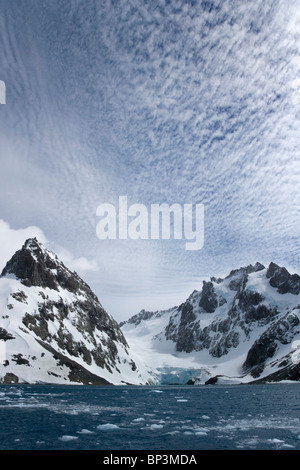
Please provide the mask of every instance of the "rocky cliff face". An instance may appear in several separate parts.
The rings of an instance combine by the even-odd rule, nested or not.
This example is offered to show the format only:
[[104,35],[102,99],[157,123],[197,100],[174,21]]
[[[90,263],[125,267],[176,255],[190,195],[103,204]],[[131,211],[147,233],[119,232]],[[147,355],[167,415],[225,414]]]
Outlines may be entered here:
[[[163,326],[157,322],[161,331],[156,331],[152,325],[153,333],[151,344],[153,351],[168,350],[179,358],[186,357],[187,367],[190,367],[188,356],[193,357],[193,362],[197,364],[199,369],[204,368],[211,376],[215,371],[220,376],[225,375],[241,381],[296,380],[300,380],[300,364],[292,360],[293,342],[300,340],[300,277],[296,274],[291,275],[285,268],[272,263],[266,268],[259,263],[232,271],[225,279],[212,278],[208,281],[204,281],[201,291],[194,291],[184,303],[170,311]],[[147,319],[138,315],[135,317],[135,333],[128,323],[122,326],[128,340],[132,334],[139,335],[139,326],[146,329]],[[148,317],[153,318],[149,312]],[[168,359],[164,357],[165,364]]]
[[270,285],[275,288],[277,288],[277,291],[282,294],[289,293],[296,295],[300,294],[300,275],[296,274],[291,275],[285,267],[280,267],[274,263],[270,263],[267,271],[266,276],[269,280]]
[[137,370],[137,365],[132,357],[126,340],[116,321],[106,312],[91,289],[77,274],[72,272],[58,259],[56,255],[48,250],[35,239],[29,239],[6,265],[2,272],[0,280],[0,300],[1,306],[0,315],[0,379],[4,382],[28,382],[104,384],[135,383],[144,383],[148,379]]

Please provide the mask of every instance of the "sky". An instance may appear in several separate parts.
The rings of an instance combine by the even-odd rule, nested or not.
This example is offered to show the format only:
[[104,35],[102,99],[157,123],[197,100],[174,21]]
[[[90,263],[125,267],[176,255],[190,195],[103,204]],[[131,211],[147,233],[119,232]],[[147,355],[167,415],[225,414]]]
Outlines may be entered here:
[[[179,305],[210,276],[226,276],[231,270],[259,261],[266,266],[272,261],[289,269],[291,273],[300,271],[300,0],[151,0],[0,0],[0,78],[5,84],[5,104],[0,104],[0,270],[27,238],[35,236],[81,276],[91,287],[106,310],[121,322],[143,309],[156,310]],[[128,205],[142,204],[150,210],[151,204],[204,204],[204,245],[200,250],[186,251],[184,239],[99,239],[95,231],[98,223],[97,208],[103,203],[117,207],[120,196],[127,196]]]

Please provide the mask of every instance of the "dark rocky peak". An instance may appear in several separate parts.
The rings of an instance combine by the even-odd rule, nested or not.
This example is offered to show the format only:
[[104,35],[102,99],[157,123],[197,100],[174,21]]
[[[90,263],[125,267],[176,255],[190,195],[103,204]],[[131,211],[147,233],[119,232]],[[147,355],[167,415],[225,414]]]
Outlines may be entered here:
[[199,306],[203,307],[205,311],[209,313],[213,313],[217,307],[218,305],[218,300],[217,295],[214,289],[213,283],[209,282],[203,281],[203,285],[201,299],[200,298]]
[[193,307],[189,300],[187,300],[187,301],[179,306],[178,311],[180,312],[181,310],[181,324],[183,323],[188,324],[194,321],[195,321],[196,317],[193,310]]
[[25,285],[29,287],[36,286],[58,290],[60,287],[71,292],[75,292],[81,290],[93,295],[90,289],[78,275],[74,271],[73,273],[58,259],[56,255],[47,249],[35,238],[27,239],[21,249],[17,251],[6,265],[1,274],[1,277],[13,275]]
[[120,322],[119,325],[121,327],[127,324],[134,324],[136,328],[142,321],[146,321],[149,320],[154,317],[158,318],[164,315],[166,315],[170,312],[176,309],[177,309],[177,307],[173,307],[167,310],[155,311],[148,311],[144,309],[142,309],[139,313],[134,315],[127,320]]
[[[192,352],[195,347],[195,342],[193,336],[193,332],[196,327],[197,330],[197,325],[195,325],[196,316],[193,310],[192,304],[188,300],[182,304],[178,307],[178,311],[175,315],[170,317],[169,323],[165,330],[165,335],[168,340],[173,340],[176,344],[176,350],[179,351]],[[178,325],[178,315],[180,316],[180,320]]]
[[257,272],[262,270],[266,268],[260,263],[258,261],[254,266],[251,264],[245,267],[242,267],[238,269],[232,270],[228,276],[224,279],[230,279],[229,286],[230,289],[234,291],[240,291],[244,289],[246,285],[248,279],[248,275],[254,272]]
[[28,286],[35,285],[33,286],[47,287],[57,290],[57,287],[52,270],[56,269],[58,263],[55,262],[55,258],[50,256],[36,238],[26,240],[26,241],[21,249],[17,251],[7,263],[1,274],[1,277],[13,275],[23,283]]
[[228,276],[225,279],[235,276],[239,275],[248,274],[259,271],[265,269],[265,265],[264,267],[261,263],[257,262],[254,266],[251,264],[245,267],[242,267],[238,269],[232,270]]
[[285,267],[281,267],[276,264],[271,262],[267,270],[266,276],[269,280],[270,285],[275,288],[277,288],[277,291],[282,294],[289,293],[296,295],[300,294],[300,275],[296,274],[291,275]]
[[[222,283],[225,279],[234,278],[241,278],[244,276],[253,272],[256,272],[265,269],[265,266],[258,262],[253,266],[252,264],[251,264],[247,266],[232,270],[229,275],[224,278],[216,277],[214,276],[210,278],[211,282],[218,284]],[[236,290],[238,289],[234,289],[232,290]]]
[[120,322],[119,326],[121,327],[127,323],[131,324],[135,324],[135,326],[138,326],[143,320],[147,320],[151,318],[156,312],[147,311],[144,309],[142,309],[139,313],[129,318],[128,320]]
[[216,309],[218,307],[226,303],[226,300],[221,296],[216,293],[213,283],[210,280],[209,282],[203,281],[203,286],[201,296],[199,303],[199,306],[203,308],[207,313],[213,313]]
[[210,278],[211,282],[213,282],[219,284],[223,282],[225,280],[222,278],[218,277],[218,278],[214,276],[213,276],[211,277]]
[[270,322],[279,312],[276,306],[268,305],[263,303],[265,299],[263,295],[259,292],[253,291],[246,288],[237,294],[235,298],[237,302],[238,310],[243,313],[244,321],[248,324],[254,322],[258,322],[259,326],[262,326]]

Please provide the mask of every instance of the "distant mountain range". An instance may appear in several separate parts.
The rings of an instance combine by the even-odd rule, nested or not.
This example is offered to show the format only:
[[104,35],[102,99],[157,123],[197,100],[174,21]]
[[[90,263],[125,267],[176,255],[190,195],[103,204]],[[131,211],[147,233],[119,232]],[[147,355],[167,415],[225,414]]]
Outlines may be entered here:
[[204,281],[201,291],[195,291],[180,305],[167,310],[152,312],[142,311],[120,325],[133,350],[138,351],[161,383],[232,383],[267,382],[288,380],[300,381],[300,364],[293,360],[295,353],[295,345],[300,343],[300,277],[296,274],[291,275],[285,268],[272,263],[266,268],[260,263],[234,270],[224,279],[212,277],[209,281]]
[[209,281],[204,281],[201,291],[194,291],[181,305],[165,310],[153,312],[142,311],[119,325],[104,309],[91,289],[75,272],[71,272],[57,257],[33,237],[27,240],[6,264],[0,278],[0,383],[38,383],[139,385],[158,384],[250,383],[300,380],[300,363],[295,358],[295,345],[300,344],[300,277],[273,263],[266,267],[259,263],[231,271],[225,279],[212,277]]

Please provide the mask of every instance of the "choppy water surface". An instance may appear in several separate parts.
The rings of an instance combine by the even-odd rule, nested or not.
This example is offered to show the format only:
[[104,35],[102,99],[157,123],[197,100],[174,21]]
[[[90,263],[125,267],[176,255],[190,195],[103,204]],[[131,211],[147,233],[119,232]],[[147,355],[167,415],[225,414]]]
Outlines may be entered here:
[[30,449],[133,450],[149,450],[254,449],[300,449],[300,384],[276,384],[270,385],[145,387],[102,387],[94,386],[0,385],[0,416],[1,430],[0,449]]

